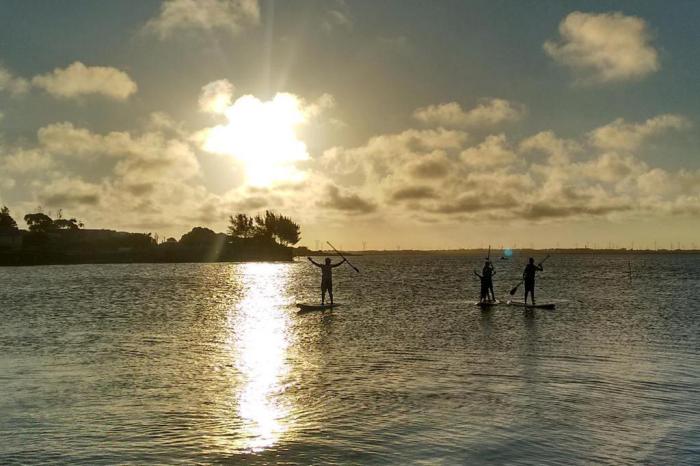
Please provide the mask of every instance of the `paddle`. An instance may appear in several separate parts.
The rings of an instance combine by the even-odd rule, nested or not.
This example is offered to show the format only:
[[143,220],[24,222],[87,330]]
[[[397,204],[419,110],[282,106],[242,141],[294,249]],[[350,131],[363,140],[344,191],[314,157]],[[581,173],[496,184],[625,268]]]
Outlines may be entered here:
[[344,259],[346,263],[352,267],[355,271],[359,273],[359,269],[357,268],[349,262],[345,256],[344,257],[342,253],[340,253],[328,240],[327,243],[340,257]]
[[[510,295],[513,296],[517,291],[520,285],[524,284],[524,280],[522,280],[510,290]],[[549,255],[547,255],[538,265],[542,266],[541,265],[551,256]]]

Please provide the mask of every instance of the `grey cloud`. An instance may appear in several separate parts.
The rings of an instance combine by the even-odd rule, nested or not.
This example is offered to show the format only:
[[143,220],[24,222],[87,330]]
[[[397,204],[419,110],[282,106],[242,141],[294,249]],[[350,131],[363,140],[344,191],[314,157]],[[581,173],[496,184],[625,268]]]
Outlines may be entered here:
[[538,203],[528,206],[522,213],[523,218],[536,220],[545,219],[564,218],[578,216],[601,216],[612,213],[632,210],[632,205],[623,204],[602,206],[580,205],[559,205],[543,203]]
[[424,186],[416,186],[414,187],[410,187],[399,189],[395,191],[391,194],[391,199],[397,201],[411,200],[430,199],[437,197],[434,189],[430,187]]
[[48,207],[70,207],[78,205],[95,205],[99,203],[101,197],[96,193],[77,193],[66,191],[68,192],[58,192],[50,194],[45,194],[40,196],[40,201]]
[[319,203],[320,206],[348,212],[362,214],[376,211],[377,205],[360,197],[359,195],[351,193],[347,194],[342,193],[337,186],[329,185],[326,190],[327,199]]
[[417,162],[410,167],[409,171],[415,178],[440,178],[446,176],[449,171],[448,163],[447,159],[426,158]]
[[427,210],[436,213],[448,214],[465,213],[474,213],[490,209],[501,209],[510,208],[517,205],[518,201],[513,196],[509,194],[497,196],[485,195],[466,194],[461,196],[456,201],[442,203]]

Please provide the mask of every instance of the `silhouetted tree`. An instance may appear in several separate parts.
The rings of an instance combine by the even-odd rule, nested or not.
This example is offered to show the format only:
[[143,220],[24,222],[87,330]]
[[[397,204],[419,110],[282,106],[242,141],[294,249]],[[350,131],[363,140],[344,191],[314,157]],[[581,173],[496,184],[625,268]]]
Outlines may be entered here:
[[191,231],[183,235],[180,240],[181,244],[193,247],[209,244],[216,240],[217,234],[212,230],[208,228],[200,227],[194,227]]
[[47,233],[54,230],[55,228],[53,220],[47,215],[43,213],[39,212],[40,213],[25,214],[24,219],[28,226],[30,231],[40,233]]
[[300,226],[287,217],[281,215],[276,217],[276,221],[275,234],[279,241],[284,245],[294,245],[300,241]]
[[288,217],[276,213],[267,209],[264,214],[260,214],[250,217],[245,214],[239,214],[230,217],[229,234],[234,237],[243,238],[249,238],[253,237],[273,239],[284,245],[292,245],[297,243],[300,239],[300,227]]
[[59,210],[57,219],[53,220],[50,216],[40,212],[25,215],[24,220],[28,224],[30,232],[45,233],[60,230],[77,230],[83,227],[83,223],[74,218],[68,219],[62,218],[62,211]]
[[0,229],[13,230],[18,230],[17,222],[11,217],[10,212],[7,206],[3,206],[0,210]]
[[241,238],[250,238],[254,236],[256,232],[253,219],[245,214],[238,214],[234,217],[230,215],[230,223],[228,231],[230,236]]
[[277,221],[277,217],[275,213],[266,209],[264,216],[259,215],[259,214],[255,216],[255,236],[269,238],[276,236]]

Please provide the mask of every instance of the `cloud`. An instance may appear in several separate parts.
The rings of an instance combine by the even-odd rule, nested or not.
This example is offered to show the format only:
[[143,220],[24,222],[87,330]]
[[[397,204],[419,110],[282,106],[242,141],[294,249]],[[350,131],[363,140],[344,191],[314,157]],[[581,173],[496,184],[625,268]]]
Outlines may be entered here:
[[334,0],[328,3],[328,7],[324,10],[322,18],[322,28],[329,33],[340,28],[349,31],[353,29],[353,21],[348,6],[344,0]]
[[489,135],[483,142],[476,146],[464,150],[460,155],[461,160],[466,164],[472,167],[479,169],[501,165],[508,165],[512,164],[518,160],[518,155],[508,146],[505,134]]
[[511,208],[519,204],[515,197],[508,193],[496,193],[480,192],[476,194],[472,193],[466,193],[461,195],[454,201],[450,200],[439,204],[435,207],[430,208],[429,210],[436,213],[446,214],[469,213],[477,213],[486,210],[494,210]]
[[29,90],[30,86],[29,82],[25,79],[20,77],[16,77],[9,71],[0,65],[0,91],[8,91],[11,95],[16,96],[24,94]]
[[604,126],[591,131],[588,136],[592,144],[599,148],[607,150],[634,151],[640,147],[643,142],[650,138],[664,133],[669,130],[682,130],[690,127],[690,122],[683,116],[671,114],[663,114],[658,116],[651,118],[642,123],[626,123],[624,119],[619,118]]
[[216,80],[205,85],[201,89],[200,96],[198,101],[200,110],[204,112],[221,114],[230,106],[234,93],[235,88],[233,84],[226,79]]
[[426,199],[432,199],[438,196],[436,195],[435,189],[429,186],[414,186],[410,187],[401,188],[391,193],[391,199],[397,201],[405,201],[407,200],[412,201]]
[[582,151],[582,147],[578,142],[571,140],[558,138],[552,131],[543,131],[525,139],[519,143],[519,150],[524,153],[539,152],[548,156],[550,164],[564,164],[569,163],[574,156]]
[[445,177],[449,172],[451,168],[450,161],[443,151],[435,151],[410,162],[407,166],[409,172],[413,177],[421,179],[432,179]]
[[356,214],[364,214],[374,212],[377,207],[374,203],[364,199],[358,195],[353,193],[346,193],[336,186],[334,185],[328,185],[325,193],[326,199],[318,202],[319,206]]
[[51,208],[68,208],[78,206],[94,206],[100,203],[101,187],[92,183],[88,183],[80,179],[64,177],[52,181],[42,189],[38,197],[39,201],[44,205]]
[[596,206],[586,205],[558,205],[549,203],[538,203],[526,206],[522,216],[533,220],[554,219],[560,219],[578,216],[602,216],[613,213],[628,211],[634,207],[628,204],[612,205],[600,205]]
[[50,155],[34,148],[26,149],[22,148],[18,148],[7,153],[0,154],[0,172],[19,175],[35,172],[41,172],[49,170],[54,166],[54,162]]
[[80,62],[75,62],[64,69],[57,68],[51,73],[35,76],[32,80],[32,84],[37,87],[42,88],[54,97],[63,98],[73,98],[85,95],[98,94],[116,100],[124,100],[137,91],[137,85],[128,74],[113,67],[87,66]]
[[476,107],[468,111],[463,110],[459,103],[455,102],[429,106],[416,109],[413,114],[414,118],[425,124],[459,128],[491,126],[506,122],[519,120],[525,113],[525,106],[503,99],[493,98],[491,99],[482,99]]
[[559,26],[560,37],[558,41],[546,41],[543,46],[546,53],[558,63],[571,69],[575,74],[578,82],[603,83],[638,79],[660,69],[657,50],[651,45],[652,37],[646,22],[640,17],[626,16],[619,12],[595,14],[575,11],[562,20]]
[[232,34],[236,34],[247,28],[258,25],[260,21],[260,8],[257,0],[167,0],[162,3],[159,15],[148,22],[145,27],[146,31],[154,33],[162,40],[172,37],[176,32],[187,30],[210,32],[218,30]]

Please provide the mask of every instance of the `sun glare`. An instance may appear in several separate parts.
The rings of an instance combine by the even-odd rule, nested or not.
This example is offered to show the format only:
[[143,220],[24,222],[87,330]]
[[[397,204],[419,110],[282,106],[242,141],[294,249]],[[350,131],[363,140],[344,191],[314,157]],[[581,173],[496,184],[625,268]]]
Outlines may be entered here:
[[261,187],[268,186],[281,182],[299,182],[305,176],[294,164],[309,158],[306,144],[297,138],[296,128],[307,120],[299,99],[292,94],[278,93],[271,101],[262,101],[251,95],[242,96],[223,112],[229,123],[211,128],[204,144],[204,150],[230,155],[241,161],[244,165],[248,184]]

